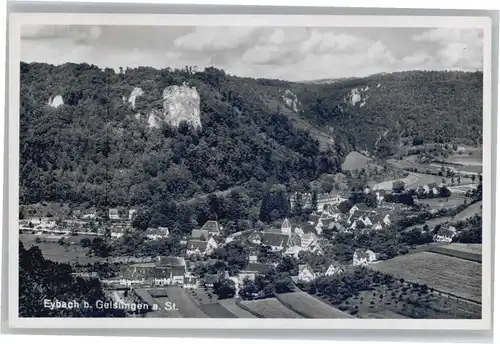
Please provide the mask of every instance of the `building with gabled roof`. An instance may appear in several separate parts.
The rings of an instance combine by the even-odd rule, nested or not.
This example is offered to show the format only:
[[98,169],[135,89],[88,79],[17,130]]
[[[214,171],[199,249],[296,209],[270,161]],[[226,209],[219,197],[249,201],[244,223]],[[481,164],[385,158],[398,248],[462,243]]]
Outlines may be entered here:
[[203,240],[192,239],[187,242],[186,256],[196,255],[200,255],[202,256],[207,254],[208,250],[208,248],[207,241]]
[[205,241],[209,239],[211,236],[208,229],[193,229],[191,235],[192,238],[194,239],[205,240]]
[[324,269],[322,273],[323,275],[328,276],[332,276],[344,273],[344,268],[338,263],[332,263]]
[[169,231],[167,227],[160,227],[156,228],[148,228],[144,233],[144,234],[148,239],[153,240],[158,240],[163,239],[168,237],[169,233]]
[[373,251],[369,250],[356,249],[353,255],[353,266],[358,266],[367,265],[376,261],[377,258],[375,253]]
[[289,221],[286,217],[281,226],[281,232],[286,234],[290,234],[292,231],[292,226]]
[[309,264],[300,264],[298,267],[299,271],[298,273],[297,280],[300,282],[306,282],[306,283],[310,282],[315,279],[316,275],[314,271],[310,266]]
[[218,221],[212,220],[208,220],[202,227],[201,229],[203,230],[207,230],[209,234],[215,236],[220,235],[220,232],[221,228],[219,225]]

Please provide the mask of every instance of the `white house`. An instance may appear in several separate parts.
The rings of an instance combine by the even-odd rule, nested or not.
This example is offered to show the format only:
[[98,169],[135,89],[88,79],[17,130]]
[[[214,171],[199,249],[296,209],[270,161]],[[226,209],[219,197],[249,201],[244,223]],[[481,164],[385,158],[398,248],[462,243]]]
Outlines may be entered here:
[[313,233],[306,233],[301,236],[301,245],[300,245],[303,249],[307,249],[315,243],[316,243],[317,239],[316,235]]
[[373,251],[369,250],[356,249],[353,256],[353,266],[359,266],[366,265],[372,263],[376,261],[376,255]]
[[137,209],[130,209],[129,212],[128,216],[129,220],[132,220],[136,213],[137,213]]
[[281,232],[285,234],[291,234],[292,230],[292,227],[288,219],[286,217],[281,226]]
[[168,237],[169,233],[169,231],[167,227],[160,227],[156,228],[149,228],[145,231],[145,235],[148,239],[153,240],[158,240],[163,239]]
[[327,268],[324,273],[325,276],[332,276],[340,274],[344,272],[344,270],[340,265],[336,264],[330,264]]
[[298,281],[303,282],[310,282],[315,279],[315,274],[312,268],[307,264],[302,264],[300,265],[299,266]]
[[213,250],[217,248],[218,246],[217,242],[212,238],[211,237],[208,241],[193,239],[189,240],[187,243],[187,248],[186,255],[189,256],[196,255],[200,255],[202,256],[210,254]]
[[261,244],[262,240],[262,236],[260,232],[255,232],[250,235],[248,240],[252,243],[257,245]]
[[186,274],[185,276],[184,274],[183,287],[184,288],[189,289],[193,289],[198,288],[198,281],[196,277],[188,274]]
[[112,208],[110,209],[109,210],[109,219],[114,220],[118,220],[120,219],[120,215],[119,214],[118,209]]
[[292,256],[296,258],[298,258],[299,253],[305,250],[300,246],[290,246],[285,250],[284,254],[288,256]]
[[443,227],[439,230],[437,234],[434,235],[433,240],[436,242],[442,242],[451,243],[453,239],[457,234],[457,231],[455,227],[451,226],[447,227]]

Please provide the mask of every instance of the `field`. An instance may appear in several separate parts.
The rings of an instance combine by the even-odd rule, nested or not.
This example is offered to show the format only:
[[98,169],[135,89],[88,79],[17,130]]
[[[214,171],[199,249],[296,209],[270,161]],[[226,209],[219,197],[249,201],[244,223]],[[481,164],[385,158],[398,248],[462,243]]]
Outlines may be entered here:
[[419,186],[425,185],[431,183],[437,183],[437,184],[441,183],[443,178],[438,176],[430,175],[426,174],[409,172],[409,175],[406,177],[393,180],[386,181],[373,185],[372,188],[376,190],[392,190],[393,182],[398,181],[404,181],[406,188],[416,188]]
[[343,171],[352,171],[357,170],[366,169],[368,165],[376,166],[377,165],[371,163],[372,159],[363,155],[360,153],[353,151],[348,154],[345,159],[341,166]]
[[431,230],[435,228],[435,226],[443,224],[452,220],[452,218],[450,217],[437,217],[439,218],[434,218],[427,221],[423,224],[416,224],[408,227],[403,230],[406,232],[410,231],[416,228],[423,228],[426,224],[430,230],[431,228]]
[[19,239],[23,244],[26,249],[28,249],[32,246],[38,246],[42,252],[45,258],[56,262],[65,263],[77,263],[84,264],[104,261],[104,259],[99,257],[87,257],[86,255],[88,250],[87,248],[83,248],[78,244],[83,236],[76,236],[68,238],[71,240],[76,240],[77,244],[68,246],[67,248],[56,242],[42,242],[38,243],[35,241],[37,237],[43,240],[40,236],[29,234],[20,234]]
[[464,200],[466,200],[466,198],[461,196],[455,195],[450,196],[452,197],[444,198],[419,199],[420,203],[429,205],[432,209],[451,208],[456,207],[464,204]]
[[191,318],[207,318],[208,316],[203,312],[199,308],[187,294],[185,289],[179,287],[173,286],[167,286],[166,289],[168,298],[171,302],[175,303],[180,312],[184,317]]
[[457,258],[430,252],[418,252],[420,253],[409,254],[397,257],[371,265],[372,268],[392,275],[396,277],[421,284],[425,284],[430,288],[443,292],[451,294],[461,298],[468,299],[477,302],[481,302],[481,285],[482,283],[481,264],[479,263]]
[[306,318],[352,318],[349,314],[343,312],[331,306],[304,292],[296,292],[280,294],[277,294],[278,300],[290,309]]
[[219,304],[217,300],[217,296],[212,293],[212,290],[208,290],[206,291],[202,288],[186,289],[186,293],[195,304],[206,314],[211,318],[236,318],[237,316]]
[[274,298],[259,300],[247,301],[239,301],[238,304],[240,307],[255,315],[260,318],[301,318],[303,317],[284,306],[281,302]]
[[482,262],[482,244],[473,244],[451,243],[453,244],[446,245],[439,247],[432,248],[428,251],[462,259],[473,261],[480,263]]
[[463,221],[476,215],[481,215],[482,213],[482,201],[472,204],[462,211],[454,216],[452,219],[452,222],[456,222]]
[[225,299],[223,300],[219,300],[218,302],[221,306],[234,315],[239,318],[258,318],[255,315],[243,309],[239,306],[236,304],[236,300],[234,299]]

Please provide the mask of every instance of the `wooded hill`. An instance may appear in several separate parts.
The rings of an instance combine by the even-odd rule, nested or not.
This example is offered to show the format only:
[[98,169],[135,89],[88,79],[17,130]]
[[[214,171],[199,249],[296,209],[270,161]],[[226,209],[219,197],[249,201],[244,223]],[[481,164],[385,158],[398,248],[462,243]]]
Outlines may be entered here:
[[[183,200],[198,195],[245,185],[250,181],[261,185],[307,183],[326,173],[339,173],[343,157],[352,150],[365,150],[379,156],[389,156],[394,148],[418,135],[425,142],[455,142],[472,144],[481,142],[482,73],[438,72],[407,72],[322,84],[293,83],[284,81],[234,77],[214,68],[208,68],[201,72],[194,72],[189,68],[181,70],[142,68],[128,69],[120,73],[86,64],[67,64],[59,66],[36,63],[21,63],[21,141],[20,192],[22,204],[43,201],[90,203],[103,206],[151,204],[160,200]],[[137,119],[163,107],[162,92],[167,86],[185,84],[199,92],[201,129],[184,124],[174,128],[164,123],[158,128],[149,128],[147,121]],[[140,87],[143,91],[134,108],[126,101],[135,87]],[[55,108],[47,104],[54,95],[61,95],[65,104]]]

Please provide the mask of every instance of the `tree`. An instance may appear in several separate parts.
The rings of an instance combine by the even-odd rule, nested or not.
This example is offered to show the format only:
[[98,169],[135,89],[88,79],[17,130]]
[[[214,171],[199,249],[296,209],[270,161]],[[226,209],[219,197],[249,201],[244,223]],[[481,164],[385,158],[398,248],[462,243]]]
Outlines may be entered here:
[[396,180],[398,181],[394,181],[393,184],[392,189],[394,193],[400,193],[404,191],[405,187],[405,182],[401,180]]
[[91,246],[91,240],[88,238],[83,238],[80,240],[80,244],[82,248],[86,248]]
[[236,288],[235,289],[235,285],[233,281],[229,279],[224,279],[215,283],[214,284],[214,293],[219,296],[217,297],[220,299],[225,299],[234,297]]
[[317,209],[318,205],[317,192],[316,190],[313,190],[311,198],[311,207],[313,211]]

